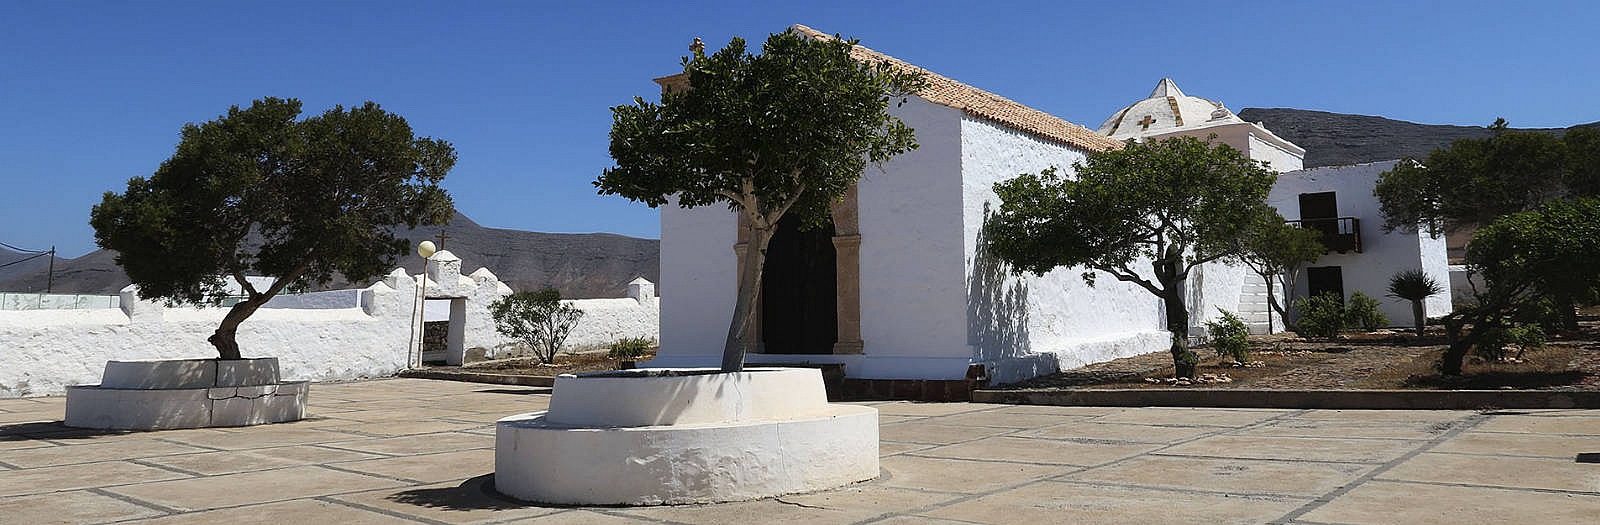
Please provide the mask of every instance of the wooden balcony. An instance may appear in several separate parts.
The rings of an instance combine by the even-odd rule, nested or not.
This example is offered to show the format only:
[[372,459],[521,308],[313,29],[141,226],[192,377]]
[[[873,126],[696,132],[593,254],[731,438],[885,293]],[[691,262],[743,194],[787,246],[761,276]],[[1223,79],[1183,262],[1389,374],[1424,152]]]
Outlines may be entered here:
[[1322,233],[1321,242],[1329,252],[1345,253],[1349,252],[1362,253],[1359,218],[1351,217],[1293,220],[1286,222],[1297,227],[1316,230]]

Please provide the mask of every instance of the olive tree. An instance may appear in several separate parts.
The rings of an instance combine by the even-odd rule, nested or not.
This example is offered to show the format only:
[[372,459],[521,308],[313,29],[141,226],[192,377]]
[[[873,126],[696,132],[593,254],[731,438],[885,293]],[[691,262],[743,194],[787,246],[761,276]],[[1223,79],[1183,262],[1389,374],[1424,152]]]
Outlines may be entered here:
[[1466,259],[1469,269],[1483,277],[1487,289],[1475,293],[1476,304],[1458,309],[1443,319],[1450,345],[1440,360],[1440,370],[1447,375],[1460,375],[1465,355],[1474,347],[1486,344],[1507,326],[1532,320],[1529,312],[1540,309],[1539,301],[1561,290],[1593,290],[1600,281],[1600,198],[1553,200],[1534,210],[1506,215],[1478,231],[1468,246]]
[[1265,282],[1268,291],[1269,315],[1268,330],[1271,331],[1271,312],[1275,310],[1287,326],[1292,327],[1289,308],[1276,297],[1275,290],[1280,283],[1286,294],[1293,295],[1302,267],[1318,260],[1327,250],[1321,243],[1321,232],[1289,225],[1275,210],[1268,210],[1260,215],[1245,238],[1245,249],[1237,258]]
[[[1070,177],[1053,168],[998,183],[993,188],[1002,201],[998,211],[984,226],[991,252],[1017,270],[1041,275],[1059,267],[1083,267],[1082,278],[1092,287],[1099,272],[1136,285],[1162,300],[1172,341],[1170,348],[1179,377],[1193,377],[1199,357],[1187,345],[1189,323],[1183,285],[1193,267],[1212,261],[1234,260],[1244,254],[1252,227],[1272,210],[1263,202],[1276,179],[1276,174],[1232,147],[1190,137],[1175,137],[1156,142],[1128,142],[1121,148],[1091,154],[1082,162],[1074,164]],[[1145,272],[1135,266],[1147,263]]]
[[855,41],[836,38],[810,38],[792,31],[770,35],[757,55],[747,51],[744,39],[735,38],[721,50],[707,56],[699,49],[683,60],[688,89],[665,89],[658,104],[636,97],[633,104],[614,107],[610,151],[616,163],[594,182],[600,193],[619,195],[655,207],[671,203],[684,208],[724,204],[741,216],[748,227],[735,308],[725,342],[722,371],[742,371],[745,350],[741,342],[751,323],[758,297],[767,246],[781,217],[795,214],[806,229],[827,224],[831,204],[839,201],[869,163],[879,163],[916,147],[913,130],[888,112],[891,101],[916,92],[923,84],[922,75],[884,62],[862,62],[850,56]]
[[[241,359],[236,334],[239,325],[270,299],[288,287],[330,283],[337,274],[354,281],[380,275],[407,251],[407,241],[394,236],[392,225],[442,224],[454,213],[450,198],[438,185],[457,160],[452,146],[443,140],[416,137],[405,120],[371,102],[347,109],[341,106],[299,121],[301,102],[295,99],[264,98],[245,108],[234,106],[216,120],[183,126],[176,150],[151,176],[130,178],[125,193],[108,192],[90,214],[98,246],[117,252],[115,259],[138,288],[139,297],[178,303],[219,304],[231,294],[227,283],[236,284],[244,300],[232,305],[209,340],[222,359]],[[275,278],[271,285],[259,289],[246,278],[249,274]]]

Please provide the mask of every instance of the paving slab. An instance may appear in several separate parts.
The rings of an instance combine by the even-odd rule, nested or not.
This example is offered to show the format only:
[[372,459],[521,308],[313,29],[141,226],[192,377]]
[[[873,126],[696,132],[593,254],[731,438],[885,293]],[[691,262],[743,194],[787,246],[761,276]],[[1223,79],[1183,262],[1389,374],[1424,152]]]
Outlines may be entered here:
[[267,525],[333,523],[344,525],[371,525],[388,524],[406,520],[393,516],[340,504],[310,499],[299,499],[287,501],[198,512],[183,513],[131,522],[142,525],[213,525],[217,524],[244,525]]
[[1228,523],[1265,523],[1303,505],[1305,501],[1289,499],[1254,498],[1139,488],[1085,486],[1065,483],[1042,482],[925,512],[926,516],[990,524],[1050,523],[1184,523],[1205,524]]
[[1351,439],[1249,436],[1226,435],[1208,437],[1172,446],[1158,452],[1163,455],[1205,456],[1250,459],[1371,463],[1382,463],[1395,459],[1421,446],[1419,442],[1403,440]]
[[247,523],[268,517],[275,523],[742,523],[777,522],[812,523],[1254,523],[1301,520],[1311,523],[1600,523],[1600,465],[1573,461],[1579,452],[1600,452],[1600,410],[1434,411],[1191,409],[884,402],[865,403],[880,409],[883,477],[843,488],[748,502],[663,508],[547,507],[514,501],[492,492],[493,421],[548,407],[549,390],[409,379],[312,385],[312,419],[294,423],[241,428],[143,432],[87,431],[60,426],[63,402],[58,398],[0,400],[0,416],[23,420],[0,424],[0,523],[84,523],[148,519],[153,523]]
[[1064,476],[1061,480],[1092,484],[1097,483],[1247,494],[1296,496],[1311,498],[1323,495],[1348,483],[1374,468],[1369,465],[1180,457],[1145,456],[1108,466]]
[[309,498],[334,494],[405,485],[403,482],[377,477],[334,470],[317,466],[300,466],[281,469],[149,483],[116,487],[107,490],[114,493],[175,509],[186,510],[201,510],[246,504]]
[[1041,478],[1058,475],[1077,470],[1071,467],[988,462],[938,458],[929,458],[898,455],[881,459],[881,466],[889,475],[888,479],[877,482],[885,486],[959,493],[980,493]]
[[1594,464],[1578,463],[1569,458],[1481,457],[1455,454],[1425,453],[1412,458],[1383,473],[1378,479],[1420,481],[1450,484],[1465,484],[1512,488],[1530,488],[1588,492],[1600,495],[1600,465]]
[[20,470],[0,475],[0,496],[10,496],[34,494],[175,479],[190,477],[185,474],[124,461],[108,461],[99,463],[55,466]]
[[1178,427],[1105,423],[1085,421],[1057,425],[1020,432],[1013,434],[1019,436],[1061,439],[1085,439],[1118,441],[1134,443],[1149,443],[1168,444],[1191,439],[1218,432],[1217,428],[1189,427]]
[[1466,432],[1432,449],[1438,452],[1452,452],[1494,455],[1522,455],[1572,458],[1579,453],[1600,453],[1600,440],[1592,436],[1568,436],[1525,433],[1508,433]]
[[546,507],[531,505],[492,495],[482,486],[486,480],[466,480],[461,481],[382,489],[332,496],[329,499],[397,515],[408,516],[449,523],[478,523],[495,522],[553,514],[569,510],[563,507]]
[[952,445],[948,445],[917,451],[912,455],[977,460],[1008,461],[1076,466],[1092,466],[1145,453],[1162,447],[1154,444],[1096,443],[998,436]]
[[71,491],[36,495],[0,498],[0,516],[8,523],[36,525],[99,523],[162,515],[160,511],[89,491]]
[[1310,522],[1373,525],[1401,523],[1423,525],[1498,524],[1593,524],[1600,520],[1600,497],[1488,488],[1441,486],[1407,483],[1370,481],[1300,517]]

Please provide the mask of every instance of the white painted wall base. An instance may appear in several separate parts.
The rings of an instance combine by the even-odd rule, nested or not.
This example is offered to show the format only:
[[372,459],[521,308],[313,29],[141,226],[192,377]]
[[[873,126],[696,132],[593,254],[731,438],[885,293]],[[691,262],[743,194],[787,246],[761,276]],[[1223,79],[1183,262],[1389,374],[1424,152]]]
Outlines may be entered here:
[[304,418],[308,388],[306,382],[280,382],[275,357],[232,361],[204,359],[179,360],[113,361],[107,363],[102,385],[68,386],[65,425],[70,427],[129,430],[146,430],[238,426],[294,421]]
[[495,489],[503,494],[527,501],[561,504],[651,505],[736,501],[831,488],[876,477],[879,469],[877,412],[875,408],[826,403],[820,372],[814,369],[753,369],[742,373],[645,377],[559,376],[549,411],[514,415],[497,422]]

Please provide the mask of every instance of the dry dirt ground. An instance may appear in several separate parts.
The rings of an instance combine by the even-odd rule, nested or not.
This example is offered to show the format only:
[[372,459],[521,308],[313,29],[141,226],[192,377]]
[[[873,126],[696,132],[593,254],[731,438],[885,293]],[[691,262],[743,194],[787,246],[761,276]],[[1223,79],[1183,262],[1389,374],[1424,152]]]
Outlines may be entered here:
[[[553,363],[548,364],[540,363],[537,358],[528,357],[504,359],[474,363],[461,367],[438,367],[442,369],[490,373],[552,377],[560,374],[590,372],[618,369],[619,361],[608,358],[606,352],[593,353],[559,354]],[[648,366],[644,361],[654,357],[656,351],[652,350],[636,360],[642,366]]]
[[[1206,388],[1290,389],[1518,389],[1585,390],[1600,389],[1600,321],[1585,320],[1580,333],[1553,337],[1545,348],[1527,351],[1519,362],[1488,362],[1470,355],[1461,377],[1442,377],[1434,367],[1447,344],[1441,329],[1432,326],[1422,338],[1398,329],[1368,333],[1348,333],[1335,340],[1307,340],[1290,333],[1252,337],[1252,361],[1260,362],[1257,368],[1235,367],[1230,359],[1225,362],[1206,347],[1195,348],[1202,358],[1198,373],[1228,378],[1232,381],[1191,385]],[[1170,353],[1160,351],[1087,366],[997,388],[1173,388],[1173,383],[1148,381],[1147,378],[1171,378],[1174,372]]]

